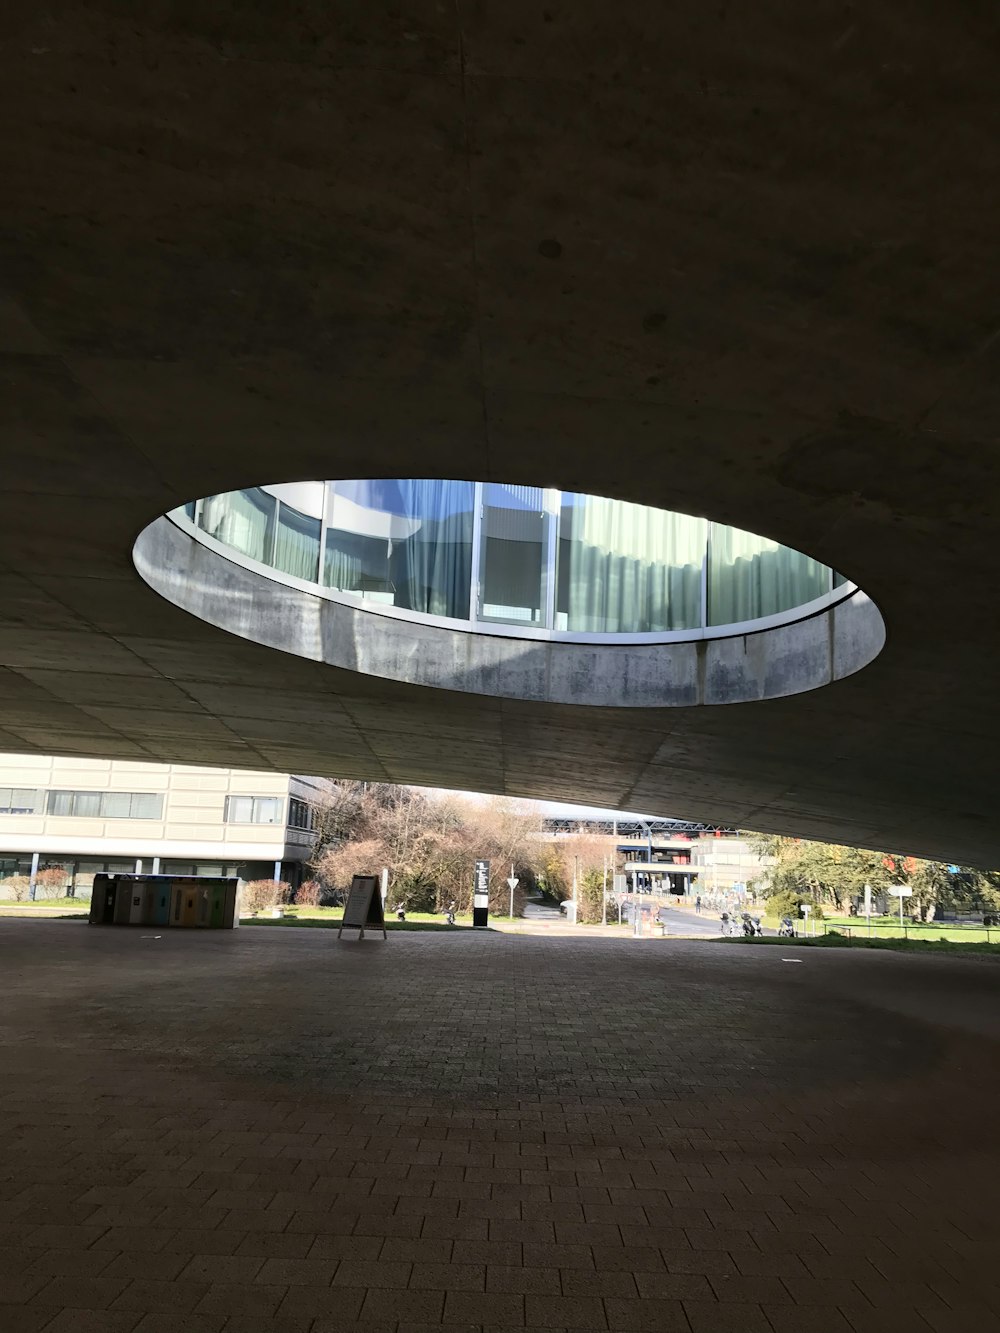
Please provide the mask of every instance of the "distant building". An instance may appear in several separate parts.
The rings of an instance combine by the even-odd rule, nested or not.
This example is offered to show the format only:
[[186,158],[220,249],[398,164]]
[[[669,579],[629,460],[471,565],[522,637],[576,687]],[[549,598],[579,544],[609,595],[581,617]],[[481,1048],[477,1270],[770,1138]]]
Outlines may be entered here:
[[306,866],[314,842],[313,809],[328,785],[324,779],[254,771],[36,755],[0,754],[0,897],[4,878],[52,867],[65,869],[67,893],[89,898],[94,874],[133,872],[237,876],[244,879],[278,878],[297,886],[308,874]]
[[772,859],[759,857],[751,848],[750,837],[733,828],[691,821],[647,817],[603,815],[580,818],[565,816],[545,818],[544,827],[553,840],[581,833],[612,836],[621,872],[625,873],[627,890],[666,896],[702,896],[709,900],[730,901],[744,898],[748,884],[765,885]]
[[627,888],[631,892],[640,892],[663,896],[683,896],[688,893],[692,878],[697,872],[692,866],[692,841],[689,836],[658,833],[648,830],[646,838],[630,838],[617,844],[616,851],[622,859]]
[[766,881],[769,869],[773,862],[772,858],[761,858],[752,850],[749,837],[731,831],[715,835],[702,835],[691,845],[691,866],[697,877],[694,883],[694,891],[706,897],[742,897],[751,883],[759,887]]

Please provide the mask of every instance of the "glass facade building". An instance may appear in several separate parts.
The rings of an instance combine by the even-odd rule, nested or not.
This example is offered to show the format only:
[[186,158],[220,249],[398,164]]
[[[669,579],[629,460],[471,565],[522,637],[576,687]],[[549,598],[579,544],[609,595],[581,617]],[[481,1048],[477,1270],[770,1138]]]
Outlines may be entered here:
[[523,485],[446,480],[378,479],[296,483],[258,487],[211,496],[176,511],[171,516],[242,563],[335,599],[357,600],[380,612],[490,632],[572,640],[700,637],[766,626],[818,611],[854,589],[843,578],[807,555],[760,536],[700,518],[621,501]]

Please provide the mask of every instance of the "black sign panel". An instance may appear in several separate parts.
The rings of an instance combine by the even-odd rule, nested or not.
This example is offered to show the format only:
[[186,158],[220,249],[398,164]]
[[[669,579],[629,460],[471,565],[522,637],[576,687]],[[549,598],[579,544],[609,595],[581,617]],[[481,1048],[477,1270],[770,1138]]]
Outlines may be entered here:
[[486,860],[477,860],[475,864],[473,905],[473,928],[486,928],[488,922],[490,861]]

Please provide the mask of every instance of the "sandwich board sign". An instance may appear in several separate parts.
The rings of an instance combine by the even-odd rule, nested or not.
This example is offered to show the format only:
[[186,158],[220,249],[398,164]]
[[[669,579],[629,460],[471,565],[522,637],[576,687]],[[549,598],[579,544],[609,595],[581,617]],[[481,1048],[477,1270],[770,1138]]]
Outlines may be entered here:
[[366,928],[382,928],[383,938],[387,938],[379,876],[375,875],[354,875],[352,882],[342,921],[338,932],[338,940],[345,928],[356,928],[360,931],[359,940],[364,938]]

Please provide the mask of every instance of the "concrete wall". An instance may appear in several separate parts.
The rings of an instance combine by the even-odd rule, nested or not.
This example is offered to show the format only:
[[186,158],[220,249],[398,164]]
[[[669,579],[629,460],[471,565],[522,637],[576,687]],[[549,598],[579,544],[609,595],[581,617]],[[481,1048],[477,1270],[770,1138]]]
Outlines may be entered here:
[[135,545],[134,558],[139,573],[160,595],[211,624],[241,637],[337,667],[408,683],[501,698],[607,707],[656,708],[739,703],[783,697],[822,687],[859,670],[879,654],[886,640],[883,620],[873,602],[862,592],[807,620],[738,637],[663,644],[601,645],[516,639],[401,620],[288,587],[213,552],[164,517],[146,528]]

